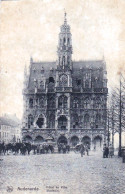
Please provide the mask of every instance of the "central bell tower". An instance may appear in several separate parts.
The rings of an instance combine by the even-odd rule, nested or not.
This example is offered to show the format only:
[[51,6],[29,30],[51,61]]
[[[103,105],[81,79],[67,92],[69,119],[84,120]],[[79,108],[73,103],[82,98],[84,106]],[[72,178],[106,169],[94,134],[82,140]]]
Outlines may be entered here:
[[60,135],[62,133],[70,130],[70,97],[72,90],[72,41],[71,37],[72,37],[70,30],[70,26],[67,23],[66,13],[64,13],[64,22],[60,29],[58,45],[57,50],[58,57],[57,60],[56,79],[55,85],[56,97],[56,114],[55,127]]
[[58,56],[58,66],[62,69],[67,69],[72,70],[72,40],[71,38],[72,36],[70,32],[70,27],[67,23],[66,12],[64,14],[64,23],[61,27],[60,29],[59,38],[57,50]]

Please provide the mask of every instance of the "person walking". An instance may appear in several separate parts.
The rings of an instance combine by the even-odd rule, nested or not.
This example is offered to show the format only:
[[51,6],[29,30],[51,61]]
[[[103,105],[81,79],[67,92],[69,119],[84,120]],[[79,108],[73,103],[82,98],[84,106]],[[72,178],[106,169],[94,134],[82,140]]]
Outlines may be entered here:
[[86,143],[85,150],[87,154],[88,157],[89,155],[89,145],[87,144]]
[[85,150],[85,149],[83,144],[81,144],[80,150],[81,156],[82,158]]
[[111,157],[111,159],[114,154],[114,149],[112,145],[113,144],[110,144],[109,149],[109,157]]
[[109,149],[107,145],[105,144],[104,143],[103,152],[103,158],[108,158],[109,153]]
[[106,152],[106,144],[104,144],[103,149],[103,158],[105,158],[106,154],[105,150]]

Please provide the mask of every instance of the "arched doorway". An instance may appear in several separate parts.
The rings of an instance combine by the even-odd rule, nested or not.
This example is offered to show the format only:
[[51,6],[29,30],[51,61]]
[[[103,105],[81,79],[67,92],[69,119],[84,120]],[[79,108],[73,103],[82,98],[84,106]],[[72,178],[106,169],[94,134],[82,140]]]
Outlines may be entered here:
[[66,137],[64,136],[60,136],[58,139],[57,144],[63,143],[61,144],[67,144],[68,142]]
[[32,141],[32,137],[28,135],[24,137],[24,141],[28,143],[31,143]]
[[36,143],[40,143],[44,142],[44,138],[41,136],[37,136],[34,141]]
[[91,144],[91,140],[89,136],[85,136],[83,137],[81,142],[85,145],[88,145],[90,149]]
[[73,136],[73,138],[72,136],[70,142],[73,147],[75,147],[79,142],[79,138],[77,136]]
[[98,136],[96,136],[93,141],[94,145],[94,150],[100,150],[102,147],[102,137]]

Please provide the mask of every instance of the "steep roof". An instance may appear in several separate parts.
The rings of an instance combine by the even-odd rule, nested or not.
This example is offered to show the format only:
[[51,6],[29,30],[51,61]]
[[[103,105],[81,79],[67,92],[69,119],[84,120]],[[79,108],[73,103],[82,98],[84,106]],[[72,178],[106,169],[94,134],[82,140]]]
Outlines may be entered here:
[[[42,78],[41,73],[44,69],[44,74],[43,74],[47,80],[52,74],[54,78],[55,74],[56,64],[56,62],[50,61],[46,62],[48,61],[38,62],[34,62],[32,59],[30,66],[30,73],[29,77],[28,86],[29,89],[33,89],[34,87],[34,80],[41,80]],[[105,62],[102,60],[87,60],[85,61],[73,61],[73,76],[79,76],[80,71],[81,67],[83,70],[87,69],[85,70],[92,68],[93,70],[98,68],[102,68],[103,67],[105,71],[106,67]],[[49,71],[52,69],[53,69],[53,71]]]
[[73,63],[73,67],[74,69],[83,68],[90,68],[94,69],[102,67],[107,68],[105,66],[105,62],[102,60],[85,60],[83,61],[74,61]]

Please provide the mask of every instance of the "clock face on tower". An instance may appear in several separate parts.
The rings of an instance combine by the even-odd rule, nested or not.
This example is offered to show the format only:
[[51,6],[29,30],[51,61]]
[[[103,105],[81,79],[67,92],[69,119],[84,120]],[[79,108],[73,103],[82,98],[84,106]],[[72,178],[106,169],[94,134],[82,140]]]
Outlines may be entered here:
[[62,86],[63,87],[68,85],[68,79],[67,75],[64,74],[60,76],[60,86]]

